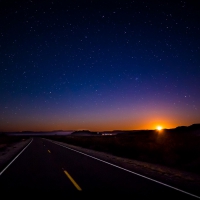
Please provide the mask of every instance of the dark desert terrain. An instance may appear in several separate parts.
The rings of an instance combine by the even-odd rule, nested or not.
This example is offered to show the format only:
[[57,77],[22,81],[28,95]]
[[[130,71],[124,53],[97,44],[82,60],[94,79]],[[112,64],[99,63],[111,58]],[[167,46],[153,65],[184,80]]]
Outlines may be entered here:
[[[90,136],[84,136],[86,133],[85,131],[81,131],[73,133],[67,136],[56,136],[56,135],[47,137],[45,138],[79,146],[86,148],[109,153],[122,157],[134,159],[147,162],[160,164],[200,174],[200,124],[195,124],[187,127],[185,126],[178,127],[174,129],[164,129],[160,131],[156,130],[149,130],[127,131],[118,131],[118,135],[113,132],[114,135],[104,135],[101,132],[102,135],[97,135],[97,133],[91,132]],[[87,135],[89,135],[88,131]]]

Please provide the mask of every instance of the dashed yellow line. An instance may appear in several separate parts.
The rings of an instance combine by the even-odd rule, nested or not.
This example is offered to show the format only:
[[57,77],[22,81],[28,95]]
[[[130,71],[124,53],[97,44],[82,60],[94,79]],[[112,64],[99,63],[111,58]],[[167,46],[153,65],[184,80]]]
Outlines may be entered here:
[[70,175],[65,169],[64,172],[66,175],[70,180],[76,188],[77,190],[82,191],[82,189],[80,187]]
[[50,152],[52,151],[48,150],[49,153],[52,153]]

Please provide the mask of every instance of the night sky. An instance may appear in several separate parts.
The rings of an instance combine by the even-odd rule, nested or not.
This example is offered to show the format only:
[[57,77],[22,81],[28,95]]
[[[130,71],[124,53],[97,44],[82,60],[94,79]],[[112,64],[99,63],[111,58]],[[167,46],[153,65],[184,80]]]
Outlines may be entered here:
[[67,0],[63,1],[49,0],[38,1],[30,0],[0,0],[0,131],[21,131],[30,130],[35,131],[68,130],[79,130],[83,129],[99,131],[106,130],[155,129],[157,125],[169,128],[196,123],[200,123],[200,2],[191,0],[185,1],[147,1],[137,0],[133,1],[119,0]]

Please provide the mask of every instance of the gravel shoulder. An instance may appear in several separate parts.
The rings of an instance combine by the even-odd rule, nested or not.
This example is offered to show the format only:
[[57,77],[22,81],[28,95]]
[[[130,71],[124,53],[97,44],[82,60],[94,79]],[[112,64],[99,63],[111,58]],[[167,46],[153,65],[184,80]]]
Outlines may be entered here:
[[0,172],[7,166],[12,159],[14,159],[14,158],[28,143],[32,140],[30,139],[23,139],[22,141],[6,145],[6,148],[2,148],[4,149],[0,151]]
[[97,151],[69,144],[64,143],[62,142],[52,141],[76,150],[87,154],[116,165],[134,172],[139,174],[145,176],[177,188],[194,194],[199,194],[200,188],[200,175],[193,173],[182,171],[172,168],[156,164],[149,163],[131,159],[119,157],[108,153],[102,152]]

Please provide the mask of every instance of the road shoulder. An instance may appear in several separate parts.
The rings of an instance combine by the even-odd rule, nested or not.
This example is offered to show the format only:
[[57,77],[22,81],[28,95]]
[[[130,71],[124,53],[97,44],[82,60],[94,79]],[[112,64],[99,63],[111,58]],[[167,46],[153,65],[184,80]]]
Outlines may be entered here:
[[32,140],[30,139],[24,139],[19,142],[11,143],[13,144],[8,144],[6,148],[0,151],[0,171],[4,169],[9,163],[27,144]]

